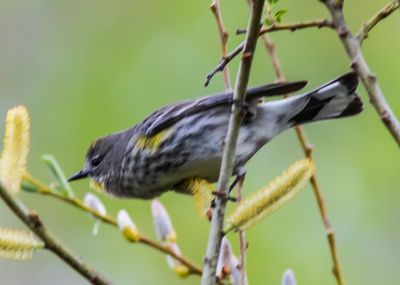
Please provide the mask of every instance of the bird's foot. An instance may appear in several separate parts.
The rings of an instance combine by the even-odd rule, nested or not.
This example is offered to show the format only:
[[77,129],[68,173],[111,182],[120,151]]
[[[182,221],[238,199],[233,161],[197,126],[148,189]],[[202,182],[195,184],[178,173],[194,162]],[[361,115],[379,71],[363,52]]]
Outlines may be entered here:
[[[229,189],[228,194],[221,192],[216,191],[212,192],[212,194],[222,199],[226,199],[226,201],[238,202],[236,201],[238,201],[237,197],[233,197],[229,196],[231,192],[239,183],[243,183],[246,173],[246,171],[244,167],[240,167],[237,173],[238,173],[234,180],[230,186]],[[215,197],[211,202],[209,209],[206,211],[206,215],[209,220],[211,220],[212,216],[213,209],[216,207],[216,202]]]
[[[226,193],[215,191],[212,192],[213,195],[218,197],[227,201],[237,202],[237,198],[236,197],[228,196]],[[214,199],[211,204],[211,207],[215,207],[215,199]]]
[[[226,201],[238,202],[236,197],[228,196],[225,193],[214,191],[212,194]],[[213,212],[216,206],[216,202],[215,197],[211,202],[210,207],[207,209],[206,214],[205,214],[208,220],[211,221]]]

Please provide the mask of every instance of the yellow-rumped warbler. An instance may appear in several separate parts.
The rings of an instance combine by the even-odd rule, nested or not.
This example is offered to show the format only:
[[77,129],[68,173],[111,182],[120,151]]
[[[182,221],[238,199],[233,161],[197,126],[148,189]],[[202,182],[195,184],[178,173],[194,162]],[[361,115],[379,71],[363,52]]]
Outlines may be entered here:
[[[190,189],[186,189],[187,182],[195,178],[205,179],[210,183],[216,182],[218,178],[233,97],[232,93],[221,93],[194,100],[173,104],[157,110],[141,122],[129,129],[97,139],[89,148],[83,170],[72,176],[69,181],[89,177],[103,187],[107,192],[116,196],[149,199],[160,195],[169,190],[186,193],[190,193]],[[354,115],[362,112],[362,102],[355,92],[358,84],[358,79],[356,73],[350,72],[328,83],[309,93],[288,98],[263,103],[260,99],[267,96],[280,95],[296,91],[304,87],[307,81],[290,82],[271,84],[248,89],[245,106],[246,114],[241,127],[237,145],[233,175],[239,175],[247,161],[265,144],[284,130],[294,126],[315,121]]]

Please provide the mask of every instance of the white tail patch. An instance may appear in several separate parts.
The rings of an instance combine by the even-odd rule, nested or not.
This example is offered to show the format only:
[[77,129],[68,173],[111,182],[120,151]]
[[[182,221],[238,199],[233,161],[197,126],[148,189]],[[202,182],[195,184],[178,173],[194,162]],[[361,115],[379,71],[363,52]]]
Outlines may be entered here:
[[354,99],[354,96],[348,95],[344,93],[335,96],[322,108],[314,118],[316,120],[318,120],[331,117],[336,117],[340,115],[348,106]]
[[341,95],[345,95],[349,92],[346,86],[337,81],[319,89],[315,92],[316,94],[316,98],[320,99],[321,100],[329,98],[334,96]]

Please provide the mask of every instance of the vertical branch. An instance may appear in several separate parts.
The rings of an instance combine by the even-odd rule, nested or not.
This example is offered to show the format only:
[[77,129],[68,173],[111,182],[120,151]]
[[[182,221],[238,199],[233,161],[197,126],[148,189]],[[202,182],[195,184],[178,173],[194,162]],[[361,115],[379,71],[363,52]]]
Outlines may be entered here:
[[245,42],[235,84],[234,95],[234,103],[232,107],[223,155],[218,183],[218,192],[223,195],[217,195],[216,200],[216,205],[212,217],[210,230],[205,260],[205,264],[202,277],[201,285],[210,285],[215,284],[216,278],[216,269],[220,246],[223,235],[222,231],[227,199],[229,193],[228,184],[233,171],[237,140],[239,133],[240,125],[244,115],[242,107],[245,97],[253,57],[257,41],[264,2],[264,0],[255,0],[252,6]]
[[336,3],[336,1],[330,0],[325,0],[324,2],[332,17],[332,21],[338,35],[349,58],[353,69],[357,72],[368,94],[371,103],[374,107],[379,115],[382,122],[390,132],[393,138],[400,147],[400,124],[387,102],[374,74],[370,69],[364,57],[360,47],[360,40],[353,36],[349,30],[344,19],[342,2]]
[[[310,180],[317,202],[325,230],[329,245],[333,263],[333,268],[332,270],[338,284],[340,285],[344,284],[343,275],[341,270],[337,252],[336,247],[335,235],[330,222],[324,200],[324,198],[319,185],[316,173],[312,175]],[[262,35],[262,39],[271,59],[274,70],[278,81],[284,81],[285,79],[283,72],[276,49],[275,45],[267,34]],[[295,127],[296,134],[303,150],[305,156],[312,160],[312,145],[308,141],[302,127],[299,126]]]
[[[239,240],[240,258],[240,262],[241,280],[241,284],[244,285],[246,284],[246,260],[247,242],[245,232],[244,230],[239,230],[238,232],[239,236]],[[244,178],[241,178],[237,186],[237,202],[240,203],[242,199],[242,191],[244,180]]]
[[[228,34],[225,29],[222,17],[222,13],[220,8],[220,4],[219,0],[213,0],[213,1],[210,7],[216,19],[219,33],[220,37],[221,47],[221,51],[222,59],[226,58],[228,53],[227,48]],[[240,251],[240,265],[241,279],[242,277],[241,284],[244,285],[245,283],[246,273],[245,264],[247,243],[244,230],[240,230],[238,233],[239,237]],[[228,66],[225,66],[223,70],[225,89],[227,91],[231,90],[230,75],[229,71]],[[242,193],[243,179],[240,180],[237,189],[237,203],[240,203],[242,197]]]

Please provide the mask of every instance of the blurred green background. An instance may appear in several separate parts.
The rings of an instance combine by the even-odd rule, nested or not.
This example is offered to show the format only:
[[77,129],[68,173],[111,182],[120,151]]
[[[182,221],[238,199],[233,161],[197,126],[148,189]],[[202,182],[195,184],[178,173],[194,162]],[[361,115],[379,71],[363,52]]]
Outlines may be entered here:
[[[222,76],[218,74],[206,90],[203,86],[204,77],[219,60],[220,45],[215,21],[209,9],[210,1],[154,1],[134,0],[38,1],[0,0],[0,132],[4,132],[5,111],[18,104],[27,105],[31,116],[31,147],[29,167],[31,173],[47,183],[52,179],[39,157],[45,153],[54,154],[68,176],[82,166],[86,149],[94,138],[131,126],[159,107],[178,100],[192,98],[223,89]],[[394,284],[398,278],[400,262],[400,181],[400,158],[398,148],[368,102],[364,87],[358,89],[365,101],[365,111],[359,116],[349,119],[326,122],[308,126],[304,129],[314,145],[318,173],[332,223],[336,233],[340,260],[347,284]],[[298,198],[248,232],[249,247],[247,265],[250,284],[279,284],[282,272],[289,267],[294,268],[299,284],[336,284],[331,272],[331,259],[325,234],[312,191],[309,186]],[[164,255],[144,246],[128,244],[114,228],[103,225],[98,236],[92,236],[93,219],[80,211],[50,198],[23,193],[20,197],[31,207],[38,211],[46,223],[63,241],[117,284],[199,284],[198,276],[182,280],[167,268]],[[286,76],[291,80],[308,79],[310,89],[349,70],[349,62],[335,33],[329,30],[310,29],[306,31],[273,33],[272,37],[276,42]],[[363,48],[366,57],[395,113],[400,117],[400,55],[400,12],[396,12],[372,31]],[[85,280],[48,251],[41,251],[29,262],[0,261],[1,284],[86,284]],[[161,197],[176,227],[180,247],[187,256],[200,263],[205,252],[209,223],[197,216],[191,197],[170,193]],[[247,193],[256,190],[303,155],[294,133],[291,129],[264,147],[249,163],[245,189]],[[109,213],[115,215],[120,208],[128,210],[141,231],[155,238],[151,217],[149,201],[119,200],[101,195]],[[230,35],[229,47],[233,49],[244,37],[234,35],[235,30],[246,26],[248,12],[246,1],[222,1],[223,16]],[[284,0],[277,6],[290,9],[284,21],[294,21],[328,17],[325,7],[316,1],[294,1]],[[358,1],[346,1],[345,9],[349,26],[355,32],[362,23],[384,5],[387,1]],[[252,85],[275,81],[269,59],[260,41],[250,81]],[[4,205],[0,202],[0,226],[25,228]],[[88,182],[84,181],[72,185],[80,196],[88,191]],[[230,66],[233,79],[237,68],[236,60]],[[229,235],[230,239],[237,248],[237,235]]]

